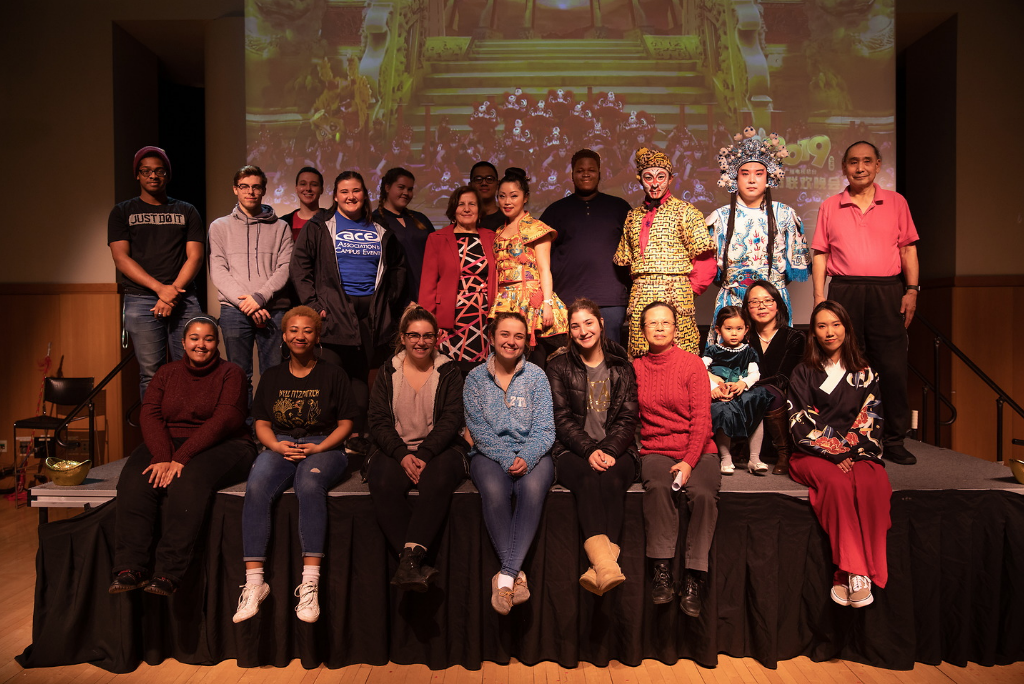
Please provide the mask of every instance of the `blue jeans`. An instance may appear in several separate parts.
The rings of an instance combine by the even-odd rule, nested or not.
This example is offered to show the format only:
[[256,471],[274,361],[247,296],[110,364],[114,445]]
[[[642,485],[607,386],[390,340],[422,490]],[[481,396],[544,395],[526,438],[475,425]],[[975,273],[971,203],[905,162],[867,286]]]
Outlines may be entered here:
[[124,298],[123,313],[123,327],[131,338],[139,365],[140,377],[140,399],[144,398],[145,391],[153,375],[167,360],[168,349],[172,360],[180,360],[184,354],[182,343],[185,323],[190,319],[201,314],[202,311],[194,294],[183,295],[167,318],[156,318],[151,310],[159,300],[155,295],[144,295],[126,294]]
[[227,360],[237,364],[243,369],[249,382],[248,397],[248,406],[252,405],[253,345],[257,348],[260,370],[262,374],[272,367],[280,364],[282,360],[282,339],[281,322],[285,312],[281,310],[273,313],[271,319],[261,328],[256,326],[252,319],[236,308],[222,304],[219,321],[223,336]]
[[[293,484],[299,506],[298,527],[303,557],[324,557],[327,520],[327,494],[341,479],[347,468],[347,456],[343,449],[333,450],[317,453],[297,462],[289,461],[276,452],[266,449],[257,456],[247,482],[242,515],[244,561],[265,561],[271,529],[271,509],[273,502]],[[277,435],[278,440],[300,443],[321,443],[327,436],[319,435],[295,439],[287,435]]]
[[[481,496],[483,518],[493,545],[501,563],[501,573],[511,577],[517,577],[535,536],[543,511],[544,502],[554,479],[554,465],[550,456],[544,456],[528,474],[516,477],[511,476],[496,462],[478,453],[470,461],[471,477]],[[513,494],[516,500],[515,508],[511,507]]]

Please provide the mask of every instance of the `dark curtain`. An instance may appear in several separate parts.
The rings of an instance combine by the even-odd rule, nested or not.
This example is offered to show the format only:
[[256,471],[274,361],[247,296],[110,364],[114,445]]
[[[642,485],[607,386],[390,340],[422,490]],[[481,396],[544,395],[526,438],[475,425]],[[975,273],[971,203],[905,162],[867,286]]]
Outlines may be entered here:
[[628,494],[621,563],[627,582],[600,599],[584,591],[576,580],[586,568],[572,495],[561,491],[550,494],[535,546],[524,564],[533,597],[506,617],[498,616],[489,605],[490,578],[499,567],[482,522],[477,494],[456,494],[446,530],[430,556],[442,574],[427,594],[401,594],[387,584],[396,564],[376,523],[368,496],[331,497],[329,540],[321,582],[319,623],[308,625],[295,618],[293,590],[301,581],[295,498],[286,495],[276,509],[267,573],[272,592],[255,618],[236,626],[231,621],[244,577],[240,532],[242,497],[219,495],[215,500],[204,548],[177,594],[169,600],[139,591],[109,596],[115,501],[72,519],[41,526],[32,643],[17,660],[26,668],[89,662],[113,672],[130,672],[142,661],[155,665],[168,656],[189,664],[209,664],[235,658],[240,666],[283,665],[298,657],[307,669],[323,664],[335,668],[354,663],[425,663],[435,670],[457,664],[476,670],[483,661],[555,661],[568,668],[583,660],[603,667],[612,659],[634,666],[647,657],[670,663],[685,657],[706,666],[716,666],[718,652],[756,658],[767,667],[802,654],[816,661],[838,658],[894,669],[911,669],[915,662],[995,665],[1024,660],[1024,596],[1019,586],[1024,573],[1024,496],[996,491],[900,491],[893,495],[893,525],[888,538],[890,581],[867,609],[842,608],[829,600],[832,567],[828,542],[806,501],[775,494],[723,493],[710,570],[711,583],[701,619],[686,618],[675,603],[655,607],[649,600],[649,569],[643,557],[641,494]]

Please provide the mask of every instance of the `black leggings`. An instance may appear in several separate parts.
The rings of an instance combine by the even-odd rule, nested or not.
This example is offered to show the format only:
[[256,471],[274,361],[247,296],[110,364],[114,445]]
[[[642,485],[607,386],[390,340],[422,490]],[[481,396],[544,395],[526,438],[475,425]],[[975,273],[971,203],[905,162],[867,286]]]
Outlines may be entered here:
[[612,467],[602,473],[592,469],[588,460],[566,451],[558,460],[556,467],[558,483],[569,489],[576,500],[580,525],[584,539],[603,534],[608,536],[613,543],[618,541],[623,523],[625,494],[635,479],[635,462],[629,454],[620,456]]
[[370,462],[366,476],[378,522],[393,549],[398,553],[408,543],[415,543],[429,548],[441,529],[449,510],[453,493],[467,475],[463,456],[457,449],[451,448],[429,459],[421,473],[418,488],[419,494],[414,518],[411,504],[406,495],[414,485],[398,461],[378,451],[374,455]]
[[[234,439],[223,442],[197,454],[183,467],[181,474],[165,488],[154,488],[142,472],[150,465],[152,455],[144,443],[138,446],[124,464],[117,484],[114,571],[133,570],[165,577],[179,583],[191,561],[195,544],[202,531],[212,499],[217,491],[245,480],[256,456],[256,445],[248,439]],[[155,546],[155,563],[150,553],[161,518],[161,502],[166,499],[165,524]],[[185,441],[177,440],[176,446]]]

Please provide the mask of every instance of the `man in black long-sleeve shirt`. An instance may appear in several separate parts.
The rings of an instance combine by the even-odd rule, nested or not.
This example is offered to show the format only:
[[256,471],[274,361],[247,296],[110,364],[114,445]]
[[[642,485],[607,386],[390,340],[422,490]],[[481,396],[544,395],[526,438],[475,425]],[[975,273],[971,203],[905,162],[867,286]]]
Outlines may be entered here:
[[630,209],[630,204],[623,199],[597,191],[600,180],[600,156],[591,149],[582,149],[574,154],[572,160],[572,175],[575,193],[550,205],[539,218],[559,233],[552,246],[551,263],[554,290],[567,305],[579,297],[589,298],[600,306],[607,337],[621,344],[621,329],[624,321],[629,289],[628,269],[613,265],[612,258],[620,241],[626,216]]

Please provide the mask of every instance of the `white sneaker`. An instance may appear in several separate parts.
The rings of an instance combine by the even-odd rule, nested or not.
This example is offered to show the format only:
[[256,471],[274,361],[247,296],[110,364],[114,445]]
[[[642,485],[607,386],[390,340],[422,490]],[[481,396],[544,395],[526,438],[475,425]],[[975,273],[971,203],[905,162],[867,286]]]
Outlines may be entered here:
[[303,621],[308,623],[312,623],[316,622],[320,614],[318,599],[318,582],[308,581],[298,586],[295,590],[294,595],[300,599],[295,609],[298,618]]
[[235,624],[239,623],[252,617],[258,612],[259,606],[264,599],[269,595],[269,584],[265,583],[258,585],[242,585],[243,590],[239,599],[237,609],[232,619]]
[[865,607],[873,602],[873,596],[871,592],[871,580],[865,576],[850,574],[849,579],[849,601],[850,605],[856,608]]

